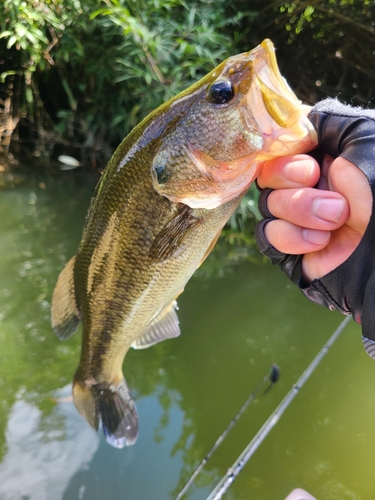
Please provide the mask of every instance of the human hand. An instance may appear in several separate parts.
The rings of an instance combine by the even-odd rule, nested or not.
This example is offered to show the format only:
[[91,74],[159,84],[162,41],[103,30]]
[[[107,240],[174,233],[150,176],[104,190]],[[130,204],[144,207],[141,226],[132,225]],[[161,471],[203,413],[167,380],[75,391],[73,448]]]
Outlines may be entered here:
[[335,159],[325,154],[321,170],[315,159],[307,155],[294,155],[266,162],[257,180],[259,187],[274,189],[268,194],[266,202],[268,210],[276,219],[265,225],[265,235],[270,244],[284,254],[303,254],[302,271],[304,279],[309,282],[330,272],[346,260],[358,245],[364,233],[371,215],[372,197],[368,181],[363,173],[352,163],[341,157]]
[[367,110],[346,106],[333,99],[327,99],[314,106],[308,116],[317,130],[319,147],[317,152],[325,154],[320,173],[317,167],[317,163],[306,155],[275,160],[265,165],[258,179],[260,187],[271,187],[261,193],[260,208],[265,218],[257,225],[256,238],[261,251],[283,270],[308,298],[314,302],[353,316],[356,322],[362,324],[363,343],[367,352],[375,359],[375,211],[372,204],[375,194],[375,110]]

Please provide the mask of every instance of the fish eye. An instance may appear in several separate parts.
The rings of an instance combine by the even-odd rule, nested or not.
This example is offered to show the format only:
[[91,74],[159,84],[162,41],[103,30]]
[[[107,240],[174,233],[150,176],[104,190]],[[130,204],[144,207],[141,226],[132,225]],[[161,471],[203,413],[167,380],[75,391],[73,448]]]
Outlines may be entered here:
[[234,94],[232,83],[228,80],[223,80],[215,82],[210,86],[208,94],[210,101],[215,104],[223,104],[229,102],[233,98]]

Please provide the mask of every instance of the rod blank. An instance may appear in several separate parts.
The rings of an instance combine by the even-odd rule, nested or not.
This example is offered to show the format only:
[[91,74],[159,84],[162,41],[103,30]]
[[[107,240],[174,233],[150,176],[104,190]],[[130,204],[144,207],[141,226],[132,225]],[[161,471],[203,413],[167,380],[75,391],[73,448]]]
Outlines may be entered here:
[[260,389],[264,386],[265,383],[269,382],[269,386],[266,390],[276,383],[280,375],[280,371],[277,365],[273,364],[270,368],[270,370],[247,399],[235,416],[234,416],[229,424],[222,434],[218,438],[213,446],[191,476],[176,498],[176,500],[180,500],[212,455],[222,442],[233,427],[255,398]]
[[229,487],[234,481],[245,465],[272,429],[277,423],[284,412],[314,371],[320,362],[345,328],[351,319],[351,316],[347,316],[341,323],[311,363],[275,410],[270,416],[242,453],[208,497],[207,500],[220,500]]

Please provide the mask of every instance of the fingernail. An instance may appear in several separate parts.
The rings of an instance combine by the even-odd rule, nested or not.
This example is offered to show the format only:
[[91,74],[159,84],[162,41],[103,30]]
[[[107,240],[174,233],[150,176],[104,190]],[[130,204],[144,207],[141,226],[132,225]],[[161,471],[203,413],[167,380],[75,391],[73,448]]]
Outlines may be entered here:
[[307,160],[301,161],[294,161],[286,165],[284,169],[284,176],[293,182],[300,183],[305,183],[307,179],[312,173],[315,167],[315,162]]
[[321,245],[325,243],[329,240],[330,236],[330,232],[326,231],[322,231],[310,229],[305,229],[303,230],[302,231],[302,236],[304,240],[310,243]]
[[344,208],[344,200],[340,199],[332,199],[318,198],[313,202],[312,209],[313,214],[319,218],[329,222],[333,222],[337,223],[343,212]]

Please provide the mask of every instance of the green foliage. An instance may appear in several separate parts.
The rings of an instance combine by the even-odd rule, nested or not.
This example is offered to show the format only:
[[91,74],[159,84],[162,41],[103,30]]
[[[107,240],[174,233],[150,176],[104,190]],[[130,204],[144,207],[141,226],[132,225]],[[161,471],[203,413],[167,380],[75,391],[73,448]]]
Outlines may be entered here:
[[12,136],[14,140],[14,151],[18,154],[19,140],[19,121],[28,128],[27,139],[34,143],[30,146],[38,156],[45,145],[45,138],[53,131],[53,122],[46,111],[45,104],[41,98],[40,93],[38,74],[42,72],[47,72],[54,66],[53,51],[63,33],[72,22],[72,16],[76,18],[84,13],[79,0],[51,0],[47,1],[29,0],[6,0],[0,4],[0,52],[6,52],[6,57],[1,58],[0,65],[0,98],[4,105],[0,112],[0,135],[2,150],[8,153]]
[[235,26],[243,15],[240,13],[227,17],[225,1],[199,0],[188,2],[181,0],[157,1],[130,0],[121,2],[117,0],[106,0],[107,7],[97,10],[91,17],[106,16],[100,20],[100,25],[110,31],[117,25],[123,37],[122,43],[116,47],[114,55],[116,78],[119,90],[126,89],[126,93],[132,96],[129,112],[116,115],[113,125],[123,124],[123,128],[128,131],[143,117],[160,104],[199,79],[233,51],[231,37],[225,33],[225,28]]
[[[64,15],[60,20],[56,15],[55,10],[61,2],[56,1],[49,4],[42,4],[36,1],[10,0],[5,0],[2,7],[2,14],[0,18],[0,38],[5,38],[7,41],[6,48],[10,49],[14,47],[21,52],[24,65],[26,71],[35,71],[37,65],[43,64],[43,54],[47,59],[50,48],[50,42],[44,30],[46,26],[59,32],[64,31]],[[6,75],[2,75],[3,80]]]
[[[28,129],[37,129],[37,134],[30,138],[39,154],[43,152],[50,156],[53,150],[64,150],[86,163],[103,167],[114,148],[139,121],[154,108],[198,79],[224,58],[233,53],[233,38],[241,39],[236,27],[244,14],[227,6],[226,0],[196,0],[189,2],[182,0],[151,1],[139,0],[88,1],[68,0],[13,2],[7,0],[2,8],[5,20],[1,26],[1,37],[13,51],[12,58],[16,65],[2,72],[13,89],[17,76],[23,76],[22,82],[17,83],[22,102],[12,107],[24,112],[23,122],[29,120]],[[39,117],[34,117],[36,105]]]
[[0,5],[0,51],[8,56],[0,58],[0,98],[4,105],[0,109],[0,134],[4,151],[51,158],[62,152],[73,155],[86,164],[102,168],[116,145],[151,110],[195,81],[226,57],[254,46],[267,36],[275,42],[282,72],[301,98],[311,103],[326,95],[340,95],[345,100],[369,105],[374,94],[375,3],[369,0],[253,0],[250,11],[246,0],[162,0],[5,0]]
[[186,3],[182,0],[158,1],[127,0],[122,2],[108,0],[105,7],[93,13],[92,18],[96,19],[106,37],[115,32],[121,35],[120,43],[113,45],[112,51],[113,71],[112,76],[117,97],[121,96],[121,106],[114,106],[110,129],[117,132],[113,142],[117,142],[145,116],[163,102],[181,91],[196,81],[232,52],[232,38],[223,32],[225,28],[236,24],[241,17],[241,13],[228,17],[225,10],[226,1],[198,0]]
[[298,0],[287,2],[283,0],[256,0],[252,7],[260,11],[260,18],[247,40],[252,43],[268,36],[273,40],[278,50],[277,54],[282,73],[302,100],[311,104],[326,96],[339,96],[340,100],[372,107],[375,90],[375,3],[371,0]]

